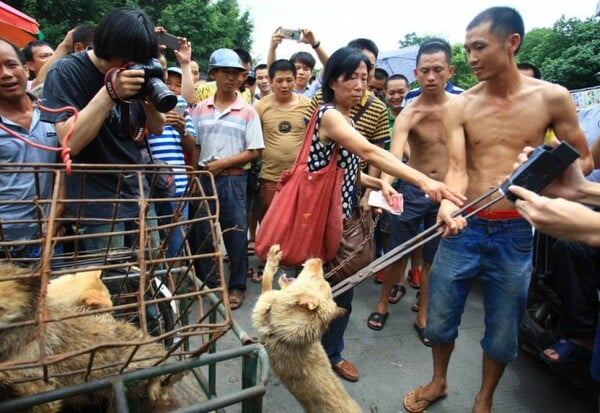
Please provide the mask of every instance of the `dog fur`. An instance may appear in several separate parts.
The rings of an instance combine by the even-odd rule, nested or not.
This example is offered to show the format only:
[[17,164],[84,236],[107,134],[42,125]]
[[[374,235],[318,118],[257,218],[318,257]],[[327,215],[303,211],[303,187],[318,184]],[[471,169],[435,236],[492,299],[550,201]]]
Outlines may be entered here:
[[[98,271],[64,276],[49,282],[43,314],[46,320],[53,320],[64,317],[72,317],[59,321],[47,321],[42,331],[38,323],[15,326],[11,324],[37,320],[41,280],[39,276],[30,274],[30,270],[20,268],[8,263],[0,263],[0,366],[29,366],[40,361],[40,335],[43,331],[44,352],[47,359],[68,356],[65,360],[48,364],[50,378],[47,382],[40,378],[42,368],[0,369],[0,400],[33,394],[80,383],[120,373],[131,356],[130,361],[124,371],[154,366],[166,356],[166,351],[161,343],[145,343],[136,348],[133,344],[145,341],[144,333],[139,328],[125,321],[116,320],[109,312],[85,315],[85,311],[112,307],[109,293],[100,279]],[[65,399],[64,404],[79,406],[105,403],[112,395],[108,390]],[[146,390],[151,401],[158,401],[164,395],[159,376],[148,381]],[[36,412],[59,412],[62,402],[53,402],[31,409]],[[91,349],[95,349],[92,368],[101,367],[87,372]],[[124,347],[122,343],[133,343]],[[68,374],[57,376],[59,372]]]
[[101,280],[102,271],[96,270],[64,275],[50,281],[48,285],[47,299],[52,300],[54,306],[64,306],[70,308],[76,308],[82,311],[109,308],[113,306],[109,290]]
[[295,281],[291,282],[281,276],[279,280],[280,290],[272,290],[273,277],[278,268],[281,252],[278,245],[274,245],[270,249],[262,280],[262,293],[257,301],[253,313],[253,323],[269,356],[271,367],[284,385],[300,403],[307,413],[346,413],[361,412],[360,407],[348,394],[339,379],[334,373],[320,340],[332,320],[343,315],[345,310],[339,308],[333,300],[330,286],[324,277],[321,259],[309,259],[304,264],[304,268]]

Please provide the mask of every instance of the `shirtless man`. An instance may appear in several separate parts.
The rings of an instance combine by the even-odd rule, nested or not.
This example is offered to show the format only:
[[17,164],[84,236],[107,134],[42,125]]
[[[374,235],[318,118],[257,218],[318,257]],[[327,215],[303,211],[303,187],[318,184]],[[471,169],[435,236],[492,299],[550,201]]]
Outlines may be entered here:
[[[401,159],[408,140],[411,156],[408,164],[433,179],[443,180],[446,172],[446,137],[442,120],[443,106],[453,96],[444,90],[446,83],[455,71],[451,63],[451,47],[445,40],[433,38],[422,43],[417,54],[417,63],[414,74],[423,92],[398,115],[394,124],[393,136],[390,152]],[[426,229],[435,224],[439,205],[426,198],[421,190],[413,185],[402,181],[397,189],[404,196],[404,212],[400,216],[389,214],[391,233],[389,249],[392,249],[417,235],[422,221]],[[380,299],[375,310],[368,318],[367,324],[371,329],[380,330],[389,316],[388,303],[397,303],[404,294],[405,286],[398,283],[406,268],[408,256],[391,265],[384,270],[384,279]],[[429,271],[438,242],[437,238],[424,246],[419,313],[414,326],[424,344],[429,345],[423,333],[426,322],[428,278]],[[384,173],[381,178],[391,184],[396,178]]]
[[[583,133],[579,127],[575,107],[568,91],[563,87],[521,75],[517,69],[515,57],[524,34],[523,18],[513,8],[493,7],[477,15],[467,27],[465,44],[469,63],[480,83],[448,102],[443,116],[447,139],[448,167],[445,181],[448,186],[463,193],[471,200],[494,187],[511,172],[513,163],[524,147],[541,145],[546,128],[552,125],[558,137],[571,143],[581,153],[580,164],[585,174],[592,169],[592,161]],[[458,208],[449,202],[441,201],[439,216],[446,224],[444,239],[440,242],[431,270],[426,334],[433,346],[434,373],[430,383],[406,394],[403,404],[408,412],[422,412],[432,403],[448,394],[447,369],[469,288],[475,276],[481,276],[484,287],[485,333],[481,343],[484,352],[482,385],[474,401],[473,413],[491,412],[493,394],[507,363],[516,359],[518,328],[525,306],[531,270],[532,229],[508,200],[503,200],[469,220],[469,227],[463,217],[451,217]]]

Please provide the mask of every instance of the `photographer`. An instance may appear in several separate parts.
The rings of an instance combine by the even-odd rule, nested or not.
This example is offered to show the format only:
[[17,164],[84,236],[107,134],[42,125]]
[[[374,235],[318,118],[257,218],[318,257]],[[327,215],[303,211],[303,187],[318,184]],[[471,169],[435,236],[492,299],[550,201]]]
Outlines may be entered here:
[[[176,99],[161,81],[162,71],[156,58],[159,53],[158,42],[153,24],[142,11],[128,7],[122,7],[111,10],[98,25],[94,35],[94,49],[70,55],[56,62],[49,71],[45,84],[45,105],[51,108],[73,106],[80,112],[77,119],[70,114],[43,114],[44,120],[54,122],[59,139],[63,140],[71,127],[74,131],[68,142],[74,162],[97,164],[142,164],[142,158],[135,139],[142,136],[145,128],[152,134],[161,135],[166,118],[154,105],[159,105],[164,112],[165,99]],[[116,174],[88,174],[82,181],[76,172],[67,177],[67,194],[69,198],[106,199],[116,198],[115,190],[120,186],[119,199],[140,199],[140,192],[135,174],[120,177]],[[81,205],[81,218],[136,218],[139,213],[138,202],[108,203],[96,202]],[[95,233],[124,230],[124,221],[119,220],[116,224],[85,222],[85,233]],[[85,239],[84,249],[104,249],[109,242],[106,238]],[[111,237],[111,247],[122,246],[124,237]],[[158,80],[155,74],[154,65],[158,65]],[[129,70],[130,64],[135,64],[136,70]]]

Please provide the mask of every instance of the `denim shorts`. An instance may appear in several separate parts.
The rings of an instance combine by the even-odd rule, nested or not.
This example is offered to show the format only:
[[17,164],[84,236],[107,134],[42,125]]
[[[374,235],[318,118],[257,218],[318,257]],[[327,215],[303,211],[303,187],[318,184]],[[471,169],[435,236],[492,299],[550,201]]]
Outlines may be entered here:
[[430,276],[429,303],[425,336],[433,343],[448,343],[454,341],[458,334],[458,329],[467,296],[473,281],[477,277],[482,277],[484,292],[485,332],[480,344],[486,354],[502,364],[516,359],[518,346],[518,328],[524,312],[531,275],[532,227],[523,219],[490,220],[476,217],[469,218],[468,225],[462,232],[441,241],[432,265]]
[[[391,233],[388,250],[395,248],[419,234],[422,229],[426,229],[435,224],[439,207],[439,204],[433,202],[417,187],[401,180],[397,190],[402,193],[404,201],[404,212],[400,215],[388,214],[390,221],[390,233]],[[423,248],[423,261],[427,263],[432,262],[439,243],[439,237],[436,237],[425,244]]]

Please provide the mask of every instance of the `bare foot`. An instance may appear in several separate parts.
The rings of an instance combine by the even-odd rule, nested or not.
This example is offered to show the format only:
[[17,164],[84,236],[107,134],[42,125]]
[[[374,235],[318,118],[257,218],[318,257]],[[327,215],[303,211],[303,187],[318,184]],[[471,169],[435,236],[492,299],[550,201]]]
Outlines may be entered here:
[[484,399],[478,396],[477,396],[475,400],[475,403],[472,410],[472,413],[491,413],[492,411],[492,401],[491,399],[487,400]]
[[437,384],[432,382],[425,386],[420,386],[416,389],[408,393],[404,398],[404,408],[410,413],[418,413],[423,412],[433,403],[442,398],[446,397],[448,392],[446,384]]

